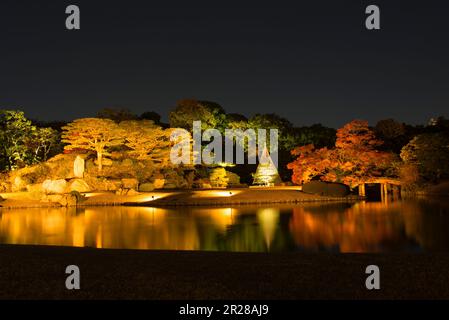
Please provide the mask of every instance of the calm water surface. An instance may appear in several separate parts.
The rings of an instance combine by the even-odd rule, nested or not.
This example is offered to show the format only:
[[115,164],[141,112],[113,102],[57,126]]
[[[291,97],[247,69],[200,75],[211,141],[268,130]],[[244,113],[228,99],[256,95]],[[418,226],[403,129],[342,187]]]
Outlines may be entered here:
[[61,245],[66,246],[105,248],[228,251],[257,252],[302,251],[361,252],[449,251],[449,199],[405,200],[387,203],[375,202],[365,202],[333,204],[309,204],[288,206],[245,207],[223,208],[169,208],[104,207],[69,209],[42,209],[10,210],[0,209],[0,243],[11,244]]

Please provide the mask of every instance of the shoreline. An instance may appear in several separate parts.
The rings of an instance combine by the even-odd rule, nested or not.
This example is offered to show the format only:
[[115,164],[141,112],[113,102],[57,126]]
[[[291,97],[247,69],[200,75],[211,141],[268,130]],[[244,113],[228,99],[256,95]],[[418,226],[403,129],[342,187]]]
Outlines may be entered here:
[[[0,288],[0,299],[116,299],[181,300],[190,299],[223,300],[335,299],[449,299],[449,272],[449,253],[346,254],[290,252],[284,253],[264,253],[181,251],[155,251],[12,245],[0,245]],[[71,291],[65,289],[65,267],[72,264],[77,265],[81,273],[81,290]],[[381,271],[381,290],[370,291],[365,289],[366,267],[372,264],[378,265]]]
[[[272,187],[270,188],[220,189],[169,190],[140,193],[134,193],[131,195],[118,195],[112,192],[96,192],[84,194],[84,198],[76,204],[76,207],[103,206],[134,206],[157,207],[198,206],[254,205],[281,204],[296,204],[308,202],[355,202],[366,198],[354,195],[350,195],[345,197],[331,197],[309,194],[300,191],[298,187]],[[39,200],[41,195],[27,192],[18,193],[0,194],[4,200],[0,203],[0,208],[9,209],[43,208],[52,207],[68,207],[55,202],[44,201]]]

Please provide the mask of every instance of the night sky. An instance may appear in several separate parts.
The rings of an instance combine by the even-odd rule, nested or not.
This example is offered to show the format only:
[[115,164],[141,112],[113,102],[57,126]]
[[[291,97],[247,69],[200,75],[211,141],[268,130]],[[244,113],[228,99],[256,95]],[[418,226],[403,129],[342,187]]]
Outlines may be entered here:
[[[373,125],[380,119],[391,118],[414,124],[426,123],[430,117],[441,115],[449,117],[449,42],[448,1],[394,1],[329,0],[325,1],[195,1],[128,1],[61,0],[17,1],[1,0],[0,8],[0,108],[25,110],[27,117],[44,120],[66,120],[95,115],[98,110],[107,107],[124,107],[137,114],[153,110],[160,113],[164,121],[178,99],[184,98],[217,101],[229,112],[250,116],[256,113],[276,113],[299,125],[322,124],[336,128],[355,118],[366,119]],[[65,7],[74,3],[81,8],[81,31],[68,31],[65,27]],[[368,31],[365,27],[365,7],[376,3],[381,9],[381,31]]]

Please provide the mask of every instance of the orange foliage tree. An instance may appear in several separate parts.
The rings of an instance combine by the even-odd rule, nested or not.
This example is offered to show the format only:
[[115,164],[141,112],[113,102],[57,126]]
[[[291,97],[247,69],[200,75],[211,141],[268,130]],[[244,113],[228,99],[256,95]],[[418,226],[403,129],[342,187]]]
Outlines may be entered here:
[[294,161],[288,164],[288,168],[293,170],[292,181],[297,184],[303,184],[318,178],[323,181],[334,182],[340,182],[353,187],[374,177],[383,176],[387,170],[391,167],[395,158],[393,153],[379,151],[375,149],[382,144],[381,140],[376,139],[374,132],[368,126],[368,122],[360,120],[354,120],[337,131],[337,137],[335,148],[331,149],[325,148],[315,149],[314,145],[309,145],[298,147],[291,151],[292,155],[298,156]]

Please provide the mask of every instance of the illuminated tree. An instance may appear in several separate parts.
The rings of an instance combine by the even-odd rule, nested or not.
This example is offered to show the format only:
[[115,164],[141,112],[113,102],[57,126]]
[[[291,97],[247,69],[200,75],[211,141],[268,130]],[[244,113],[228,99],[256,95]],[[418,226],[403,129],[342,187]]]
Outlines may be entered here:
[[95,151],[97,156],[98,168],[100,173],[102,170],[103,157],[109,154],[108,149],[122,144],[124,135],[123,130],[114,121],[109,119],[89,118],[84,118],[82,119],[78,119],[63,127],[62,141],[67,144],[64,150],[76,150],[78,149]]
[[33,162],[42,161],[47,161],[48,158],[51,152],[56,149],[59,149],[60,145],[60,137],[59,133],[55,130],[51,128],[37,128],[33,133],[27,140],[27,144],[33,151]]
[[324,181],[335,182],[341,182],[353,186],[365,181],[372,177],[382,176],[392,164],[394,157],[393,153],[382,152],[375,149],[375,147],[380,146],[382,142],[376,138],[374,134],[368,127],[368,123],[364,121],[355,120],[337,131],[337,136],[336,147],[332,149],[325,148],[315,149],[314,145],[309,145],[296,148],[292,151],[292,155],[297,156],[297,159],[287,165],[293,172],[292,181],[298,184],[302,184],[318,178]]
[[14,169],[21,166],[33,164],[43,160],[47,160],[48,155],[58,147],[59,143],[59,135],[56,130],[49,128],[39,128],[33,125],[31,121],[25,118],[24,113],[20,111],[0,110],[0,143],[2,150],[0,158],[1,169]]
[[155,125],[153,121],[149,120],[141,120],[139,121],[127,121],[121,122],[119,126],[123,130],[125,142],[124,143],[127,147],[131,149],[130,154],[140,160],[150,160],[160,162],[165,162],[169,160],[169,147],[173,144],[170,140],[171,129],[164,130],[159,126]]
[[335,146],[342,149],[349,149],[370,150],[381,145],[382,141],[377,139],[374,132],[369,127],[367,121],[359,120],[354,120],[347,124],[338,130],[337,131],[337,138]]
[[1,154],[2,160],[7,168],[11,170],[18,167],[20,163],[24,163],[31,162],[32,156],[30,153],[30,149],[25,142],[36,132],[36,127],[32,125],[31,121],[26,119],[24,113],[20,111],[6,110],[0,110],[0,146],[2,150]]

